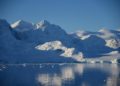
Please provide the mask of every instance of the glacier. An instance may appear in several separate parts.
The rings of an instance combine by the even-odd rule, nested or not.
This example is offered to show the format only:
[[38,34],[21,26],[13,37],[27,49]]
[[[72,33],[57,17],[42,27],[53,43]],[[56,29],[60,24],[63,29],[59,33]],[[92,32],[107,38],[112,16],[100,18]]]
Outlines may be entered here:
[[120,30],[111,30],[103,28],[96,32],[86,31],[79,31],[71,33],[68,33],[64,30],[58,25],[52,24],[46,20],[43,20],[35,24],[33,23],[22,20],[19,20],[12,24],[10,24],[4,19],[0,19],[0,63],[29,63],[54,62],[78,62],[97,63],[101,63],[105,62],[112,63],[118,63],[120,59]]

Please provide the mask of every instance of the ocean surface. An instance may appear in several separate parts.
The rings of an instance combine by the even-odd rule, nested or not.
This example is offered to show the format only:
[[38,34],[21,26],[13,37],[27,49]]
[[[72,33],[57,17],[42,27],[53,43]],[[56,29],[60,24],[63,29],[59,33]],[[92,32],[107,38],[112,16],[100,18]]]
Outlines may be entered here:
[[42,63],[40,64],[0,64],[0,86],[120,86],[120,64],[111,64],[107,63],[103,64],[95,63],[97,64],[82,63],[84,64],[76,63]]

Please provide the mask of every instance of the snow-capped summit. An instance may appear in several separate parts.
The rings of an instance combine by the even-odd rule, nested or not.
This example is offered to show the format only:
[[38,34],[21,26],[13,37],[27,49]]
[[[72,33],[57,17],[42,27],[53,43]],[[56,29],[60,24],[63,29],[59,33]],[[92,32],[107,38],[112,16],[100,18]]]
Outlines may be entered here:
[[106,33],[110,33],[111,31],[109,29],[103,28],[98,31],[99,32]]
[[109,34],[107,33],[114,33],[115,34],[120,33],[120,30],[119,29],[115,30],[111,30],[107,29],[103,28],[105,29],[100,29],[98,32]]
[[77,37],[82,37],[90,34],[90,32],[86,31],[81,30],[83,31],[78,31],[74,33]]
[[[39,23],[35,24],[37,29],[39,29],[42,30],[45,34],[47,34],[47,35],[49,34],[49,35],[53,35],[54,34],[55,37],[55,33],[56,35],[58,34],[58,35],[64,35],[62,34],[63,33],[65,34],[66,32],[59,26],[54,24],[49,23],[47,20],[42,20],[42,21],[40,21]],[[56,34],[56,33],[58,33]]]
[[97,32],[103,33],[104,36],[105,34],[111,36],[109,35],[114,36],[120,34],[119,30],[113,30],[105,29],[101,29]]
[[37,29],[45,27],[50,25],[50,24],[47,20],[44,20],[40,21],[40,22],[36,24],[36,27]]
[[19,20],[15,22],[16,23],[11,24],[11,27],[17,31],[20,31],[21,32],[35,29],[35,25],[32,23],[22,20]]
[[[108,40],[112,38],[117,38],[117,34],[116,34],[115,30],[102,29],[101,30],[97,31],[101,33],[99,36],[104,39],[107,40]],[[98,35],[97,33],[96,35]]]

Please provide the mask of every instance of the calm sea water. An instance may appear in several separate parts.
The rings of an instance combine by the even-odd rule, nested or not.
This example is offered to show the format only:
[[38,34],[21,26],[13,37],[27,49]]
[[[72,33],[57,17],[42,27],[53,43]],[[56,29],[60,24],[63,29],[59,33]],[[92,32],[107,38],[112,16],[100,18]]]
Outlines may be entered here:
[[64,63],[58,64],[51,64],[46,63],[42,64],[30,64],[24,65],[26,64],[18,65],[13,64],[5,65],[0,65],[0,86],[120,86],[120,65],[116,64],[81,64],[73,63],[75,64],[70,63],[68,64]]

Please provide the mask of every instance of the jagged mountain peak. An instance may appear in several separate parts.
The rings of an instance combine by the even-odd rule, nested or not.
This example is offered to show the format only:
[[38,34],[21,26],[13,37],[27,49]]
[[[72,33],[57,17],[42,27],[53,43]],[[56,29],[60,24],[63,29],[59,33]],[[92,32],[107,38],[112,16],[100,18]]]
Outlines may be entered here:
[[43,24],[47,25],[50,24],[47,20],[43,20],[39,22],[42,24]]
[[17,31],[27,31],[33,29],[35,29],[35,25],[32,23],[22,20],[19,20],[15,22],[16,23],[11,24],[11,27]]
[[37,27],[35,28],[39,29],[48,34],[52,34],[53,35],[54,34],[55,36],[56,33],[60,35],[66,34],[66,33],[60,26],[53,24],[52,24],[46,20],[43,20],[38,23],[34,25]]
[[18,25],[22,25],[29,24],[31,24],[29,25],[34,24],[23,20],[19,20],[15,22],[10,26],[15,27]]
[[37,29],[38,28],[42,28],[50,25],[50,24],[47,20],[43,20],[39,22],[36,24]]

